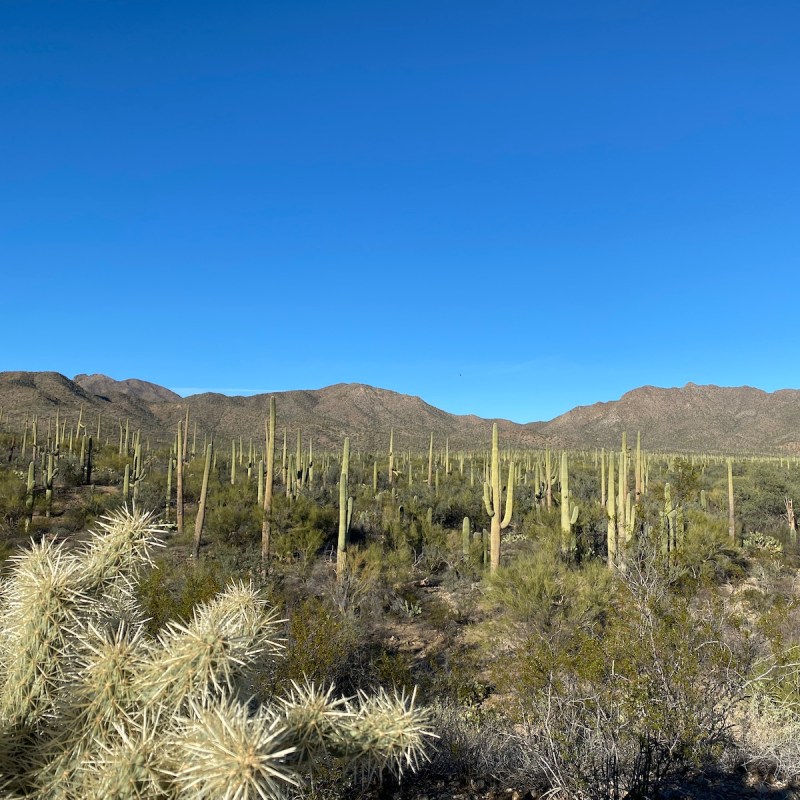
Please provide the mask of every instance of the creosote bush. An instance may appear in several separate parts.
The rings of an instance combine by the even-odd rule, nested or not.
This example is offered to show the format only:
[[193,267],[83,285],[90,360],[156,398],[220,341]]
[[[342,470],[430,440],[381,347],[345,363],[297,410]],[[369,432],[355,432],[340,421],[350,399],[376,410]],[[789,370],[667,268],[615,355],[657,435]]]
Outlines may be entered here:
[[168,622],[156,636],[149,634],[136,595],[136,581],[149,565],[160,531],[149,515],[123,509],[105,519],[86,547],[76,551],[44,540],[16,556],[0,592],[0,760],[5,796],[62,800],[207,798],[211,800],[280,799],[310,773],[319,755],[339,759],[348,771],[368,779],[386,770],[398,776],[426,759],[426,742],[431,735],[427,712],[416,707],[413,695],[382,692],[343,699],[310,683],[294,683],[288,694],[255,704],[252,688],[259,668],[284,657],[283,622],[252,585],[237,582],[194,608],[188,620]]

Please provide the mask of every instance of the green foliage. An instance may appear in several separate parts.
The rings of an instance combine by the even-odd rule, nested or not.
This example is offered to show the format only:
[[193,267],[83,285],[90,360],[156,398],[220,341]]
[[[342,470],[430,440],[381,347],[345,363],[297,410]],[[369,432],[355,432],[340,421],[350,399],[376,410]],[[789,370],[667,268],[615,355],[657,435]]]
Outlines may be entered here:
[[792,495],[792,487],[797,497],[799,486],[790,487],[787,474],[772,464],[755,463],[749,466],[747,471],[735,479],[735,499],[736,517],[744,532],[760,531],[773,536],[781,536],[785,530],[784,515],[784,497]]
[[577,625],[591,625],[605,617],[609,610],[614,592],[613,580],[607,570],[596,562],[569,568],[560,557],[555,533],[549,542],[541,542],[534,550],[522,553],[506,567],[501,567],[495,575],[489,578],[489,600],[503,609],[505,615],[513,621],[545,630],[567,622]]
[[675,566],[685,574],[686,578],[699,585],[718,584],[729,581],[743,579],[745,572],[745,565],[737,548],[731,543],[726,520],[700,511],[692,510],[687,513],[687,526],[681,546],[675,556]]
[[253,545],[259,540],[261,532],[261,511],[257,505],[249,487],[222,483],[215,488],[209,497],[204,528],[204,534],[210,539],[238,547]]
[[699,496],[701,485],[701,470],[699,466],[684,458],[676,458],[673,463],[670,472],[669,480],[671,487],[673,500],[679,504],[687,502],[699,503]]
[[162,558],[157,561],[155,567],[139,582],[137,592],[139,601],[147,620],[147,631],[155,636],[169,620],[176,619],[186,621],[190,618],[196,606],[213,598],[224,587],[227,577],[216,561],[204,561],[198,564],[185,564],[180,566],[170,559]]
[[325,681],[339,684],[346,681],[353,655],[360,646],[358,630],[352,619],[343,618],[320,600],[312,597],[287,610],[289,617],[287,632],[288,652],[278,674],[279,680],[285,682],[307,678],[317,681]]
[[742,678],[734,666],[725,638],[730,619],[721,628],[715,620],[697,621],[684,601],[667,593],[662,577],[650,566],[634,566],[616,597],[614,613],[606,616],[603,627],[580,625],[559,626],[558,635],[536,628],[506,666],[507,688],[513,689],[520,718],[527,726],[530,746],[545,754],[553,783],[572,796],[612,797],[625,796],[642,798],[654,796],[669,777],[717,760],[727,740],[733,706],[741,698]]
[[26,487],[25,476],[12,470],[3,470],[0,474],[0,525],[2,525],[2,532],[15,532],[20,525],[25,515],[25,501]]

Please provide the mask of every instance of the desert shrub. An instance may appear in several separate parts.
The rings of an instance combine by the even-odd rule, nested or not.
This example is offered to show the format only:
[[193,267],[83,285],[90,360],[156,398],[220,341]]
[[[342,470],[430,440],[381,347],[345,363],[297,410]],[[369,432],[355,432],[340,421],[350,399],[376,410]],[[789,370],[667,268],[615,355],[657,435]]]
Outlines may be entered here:
[[546,630],[567,620],[575,624],[592,624],[605,615],[609,609],[614,589],[612,580],[603,564],[591,561],[576,567],[567,566],[561,558],[556,540],[552,537],[549,542],[541,541],[535,549],[521,554],[506,566],[500,567],[495,575],[488,577],[488,599],[502,609],[505,616],[513,622]]
[[690,510],[686,516],[686,528],[681,545],[674,555],[676,570],[683,571],[690,582],[686,585],[712,583],[716,584],[745,577],[745,565],[741,552],[730,539],[727,520],[695,510]]
[[224,574],[217,561],[202,561],[197,564],[188,562],[178,563],[170,559],[162,558],[157,561],[153,568],[138,584],[137,590],[138,600],[147,619],[146,626],[149,633],[155,635],[171,620],[186,620],[190,619],[195,607],[202,603],[207,602],[221,590],[230,576]]
[[459,704],[446,701],[440,701],[432,705],[432,725],[437,732],[438,738],[431,748],[431,761],[424,769],[421,776],[444,776],[500,781],[507,785],[514,781],[524,781],[527,786],[545,789],[546,785],[538,764],[532,764],[529,750],[515,728],[507,718],[500,714],[488,712],[473,706],[465,707]]
[[0,532],[7,533],[15,532],[25,516],[25,505],[26,483],[22,474],[11,470],[2,470],[0,474]]
[[737,522],[745,533],[760,531],[773,535],[783,533],[786,527],[784,516],[785,511],[784,498],[791,493],[785,472],[779,471],[774,464],[750,464],[744,474],[735,478],[735,509]]
[[353,617],[344,618],[318,598],[311,597],[300,601],[286,611],[288,618],[286,633],[288,648],[287,656],[282,662],[276,674],[277,686],[287,685],[292,681],[302,681],[307,678],[319,682],[329,682],[341,687],[353,688],[351,670],[355,663],[361,659],[359,652],[365,639]]
[[242,492],[240,487],[227,484],[215,489],[209,500],[208,508],[204,531],[210,539],[234,546],[243,546],[260,541],[262,512],[254,498],[249,497],[249,493]]
[[338,534],[338,510],[330,506],[318,505],[305,495],[300,495],[292,504],[285,507],[280,515],[280,522],[274,526],[276,530],[273,551],[276,558],[287,560],[296,559],[300,561],[304,572],[308,571],[312,559],[326,543],[333,545]]
[[537,627],[510,658],[505,671],[508,689],[512,689],[517,717],[525,726],[525,738],[532,758],[549,777],[552,786],[572,797],[653,797],[670,777],[716,761],[728,744],[733,710],[743,696],[743,664],[737,661],[730,645],[730,631],[714,617],[693,614],[687,599],[669,594],[668,583],[651,556],[645,564],[632,559],[616,594],[614,612],[592,623]]
[[74,533],[85,529],[88,523],[92,518],[84,505],[72,508],[68,508],[59,516],[58,521],[59,526],[67,532]]
[[57,484],[63,487],[74,488],[82,484],[83,477],[83,473],[81,465],[77,460],[64,458],[59,461],[58,470]]
[[433,521],[446,528],[456,528],[460,526],[465,515],[474,520],[481,520],[487,518],[481,495],[476,491],[470,491],[469,487],[459,488],[446,484],[432,500],[433,516]]

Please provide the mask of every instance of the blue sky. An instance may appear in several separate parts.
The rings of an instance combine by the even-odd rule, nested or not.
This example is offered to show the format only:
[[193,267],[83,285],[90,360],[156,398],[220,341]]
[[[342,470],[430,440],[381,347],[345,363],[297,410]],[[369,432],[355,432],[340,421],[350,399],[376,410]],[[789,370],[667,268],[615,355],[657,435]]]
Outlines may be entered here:
[[0,368],[101,373],[146,379],[182,391],[275,391],[356,381],[418,395],[447,411],[527,421],[551,418],[575,406],[614,399],[636,386],[704,383],[797,389],[798,316],[796,294],[800,246],[800,5],[795,2],[516,1],[272,2],[6,0],[0,6],[0,264],[4,300],[0,323]]

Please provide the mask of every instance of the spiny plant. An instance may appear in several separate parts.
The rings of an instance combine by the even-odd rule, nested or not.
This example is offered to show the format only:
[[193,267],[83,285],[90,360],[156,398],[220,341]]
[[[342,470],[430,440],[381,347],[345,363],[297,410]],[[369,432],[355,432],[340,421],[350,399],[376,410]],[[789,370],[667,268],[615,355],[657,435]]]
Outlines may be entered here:
[[286,652],[280,636],[282,622],[252,585],[236,583],[207,603],[197,606],[189,622],[169,622],[157,637],[148,635],[134,589],[142,570],[149,565],[161,531],[151,515],[123,509],[104,520],[87,545],[80,549],[49,542],[34,544],[13,559],[9,574],[0,589],[0,796],[7,798],[52,798],[56,800],[176,800],[182,798],[205,800],[271,800],[300,785],[322,755],[339,758],[350,771],[367,779],[388,770],[398,777],[424,760],[430,733],[427,711],[416,707],[413,695],[382,692],[345,699],[309,683],[295,684],[286,696],[253,700],[252,684],[258,668]]

